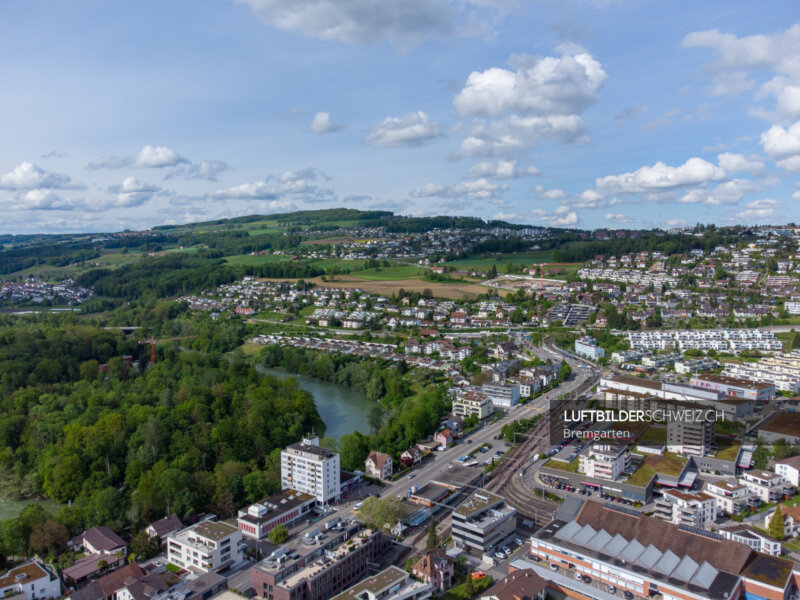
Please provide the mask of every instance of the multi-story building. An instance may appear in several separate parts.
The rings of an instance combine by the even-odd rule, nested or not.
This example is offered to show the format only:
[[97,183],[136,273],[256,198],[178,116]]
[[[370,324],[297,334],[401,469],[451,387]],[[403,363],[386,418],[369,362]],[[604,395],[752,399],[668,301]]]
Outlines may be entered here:
[[452,518],[452,535],[455,546],[463,550],[472,549],[482,553],[489,552],[514,532],[516,527],[516,509],[506,504],[505,499],[484,489],[478,489],[453,511]]
[[487,394],[473,390],[466,390],[459,393],[453,401],[452,406],[452,411],[454,416],[465,417],[475,414],[481,420],[491,415],[494,409],[492,401]]
[[376,451],[371,451],[365,461],[366,475],[379,479],[387,479],[391,478],[393,470],[392,458],[387,454]]
[[618,479],[630,466],[631,460],[627,446],[623,444],[595,442],[588,451],[583,452],[579,457],[579,471],[589,477],[614,481]]
[[796,487],[799,485],[800,475],[800,456],[794,456],[776,461],[774,467],[775,473]]
[[191,571],[199,573],[206,573],[220,570],[239,563],[243,560],[240,545],[242,538],[242,533],[238,528],[223,522],[217,522],[206,520],[172,534],[167,539],[168,558],[169,562]]
[[398,567],[392,566],[374,575],[367,578],[343,592],[335,596],[332,600],[425,600],[431,597],[433,587],[428,583],[412,579],[408,573]]
[[319,438],[315,436],[303,438],[302,442],[290,445],[287,449],[281,452],[281,471],[282,489],[291,489],[306,493],[315,497],[319,503],[326,504],[337,500],[340,494],[340,458],[337,453],[319,446]]
[[[556,518],[531,537],[531,555],[547,562],[559,573],[553,575],[561,592],[573,598],[607,598],[606,586],[612,585],[632,599],[659,597],[667,599],[696,600],[739,600],[759,598],[767,600],[788,600],[796,589],[793,561],[755,552],[745,544],[733,542],[718,534],[645,516],[619,505],[569,499],[556,514]],[[541,569],[540,564],[517,559],[513,567]],[[590,582],[579,581],[585,575]]]
[[667,450],[674,453],[698,456],[704,456],[710,453],[714,442],[715,422],[709,418],[705,418],[707,414],[703,413],[703,419],[697,420],[689,420],[688,416],[693,416],[693,411],[682,408],[678,409],[688,420],[669,419],[667,423]]
[[720,479],[716,481],[706,483],[705,492],[715,500],[716,508],[719,513],[730,515],[738,514],[747,508],[759,504],[759,501],[749,487],[735,479]]
[[750,471],[746,471],[742,474],[741,479],[742,483],[748,487],[762,502],[776,502],[782,500],[784,496],[794,492],[794,487],[776,473],[763,470],[755,469]]
[[263,539],[276,525],[289,525],[298,519],[302,518],[308,514],[317,501],[315,497],[302,492],[286,489],[246,508],[238,511],[237,523],[244,536],[256,539]]
[[775,397],[775,386],[770,383],[762,383],[741,379],[719,375],[705,374],[701,375],[699,374],[691,377],[690,384],[693,386],[704,389],[709,389],[722,392],[725,396],[730,396],[765,402]]
[[716,360],[706,357],[701,358],[691,359],[677,361],[674,366],[677,374],[688,374],[700,371],[706,371],[715,368],[718,364]]
[[589,336],[584,336],[576,340],[574,345],[575,353],[591,360],[596,361],[605,356],[605,352],[604,348],[600,347],[595,339]]
[[781,354],[765,358],[756,363],[727,363],[722,375],[743,380],[774,385],[776,390],[798,394],[800,390],[800,350],[796,350],[790,353]]
[[667,490],[655,501],[655,511],[654,516],[676,524],[703,528],[708,523],[714,523],[716,516],[716,500],[708,494],[701,492],[686,492],[678,490]]
[[251,585],[257,596],[269,600],[326,600],[356,584],[369,574],[369,565],[381,563],[392,545],[391,540],[379,531],[364,529],[356,522],[339,523],[333,527],[327,522],[280,547],[251,569]]
[[642,365],[655,368],[662,368],[671,365],[681,359],[682,355],[679,353],[669,353],[667,354],[661,354],[648,356],[642,358]]
[[35,558],[12,569],[0,576],[0,598],[11,597],[18,598],[22,595],[27,600],[50,598],[61,598],[61,581],[55,574],[50,572],[47,567]]
[[498,406],[506,408],[512,407],[518,404],[520,399],[520,388],[518,384],[487,383],[482,386],[481,391],[488,396],[494,407]]

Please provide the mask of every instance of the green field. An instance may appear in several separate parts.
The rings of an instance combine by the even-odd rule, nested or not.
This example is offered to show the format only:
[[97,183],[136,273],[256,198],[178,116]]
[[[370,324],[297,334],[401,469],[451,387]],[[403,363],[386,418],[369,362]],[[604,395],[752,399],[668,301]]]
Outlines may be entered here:
[[364,260],[347,260],[336,258],[327,258],[329,259],[313,260],[312,259],[311,264],[326,269],[336,268],[353,271],[358,268],[360,269],[366,261]]
[[532,251],[520,253],[475,256],[448,262],[447,265],[462,268],[482,270],[488,270],[494,263],[500,272],[502,272],[502,266],[510,262],[513,264],[523,264],[523,265],[544,263],[550,261],[550,251]]
[[289,256],[285,255],[234,255],[225,257],[225,261],[234,265],[252,265],[281,262],[289,260]]

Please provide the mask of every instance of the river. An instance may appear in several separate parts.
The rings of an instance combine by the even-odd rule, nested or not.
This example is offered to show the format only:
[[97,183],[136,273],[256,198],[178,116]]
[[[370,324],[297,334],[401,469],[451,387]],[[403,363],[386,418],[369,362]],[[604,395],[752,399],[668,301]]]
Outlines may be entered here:
[[371,402],[361,393],[350,388],[301,375],[294,375],[283,369],[259,367],[261,374],[272,375],[284,379],[293,377],[301,387],[312,394],[318,411],[327,427],[325,437],[339,438],[343,435],[352,433],[357,430],[364,434],[370,434],[370,427],[368,421],[368,415],[376,403]]
[[29,499],[19,500],[14,500],[0,496],[0,520],[15,517],[27,506],[31,504],[39,504],[48,512],[55,514],[60,510],[61,505],[54,501],[48,499],[40,500],[33,500]]

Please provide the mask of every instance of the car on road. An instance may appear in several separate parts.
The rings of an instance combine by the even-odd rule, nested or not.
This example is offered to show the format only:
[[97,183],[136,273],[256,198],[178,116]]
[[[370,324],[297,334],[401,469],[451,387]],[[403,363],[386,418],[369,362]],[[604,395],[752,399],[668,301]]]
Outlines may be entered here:
[[473,440],[471,439],[469,439],[467,440],[466,441],[467,444],[472,444],[473,442]]
[[362,502],[357,502],[353,507],[354,510],[358,510],[362,507],[364,503]]
[[406,477],[409,479],[413,479],[416,475],[415,473],[411,473]]

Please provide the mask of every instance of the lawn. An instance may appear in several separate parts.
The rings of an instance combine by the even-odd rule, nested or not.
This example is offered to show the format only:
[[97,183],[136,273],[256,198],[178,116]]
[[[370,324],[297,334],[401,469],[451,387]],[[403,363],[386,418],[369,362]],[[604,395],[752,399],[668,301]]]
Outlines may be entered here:
[[679,475],[685,466],[687,459],[671,453],[666,453],[663,455],[645,455],[641,465],[629,478],[626,483],[633,485],[646,486],[656,473],[675,476]]
[[550,251],[532,251],[519,253],[486,255],[476,255],[466,258],[445,263],[449,266],[481,270],[488,270],[492,264],[496,265],[499,272],[502,272],[502,267],[510,262],[513,264],[537,264],[548,262],[550,258]]
[[239,347],[245,355],[249,356],[257,353],[257,352],[265,347],[264,345],[251,343],[247,342],[249,343],[245,343]]
[[665,427],[656,427],[651,425],[644,433],[639,439],[639,441],[643,441],[657,443],[662,444],[666,442],[667,432]]
[[337,258],[326,258],[328,259],[314,260],[309,260],[310,264],[326,269],[338,268],[340,269],[353,271],[360,268],[366,261],[361,259],[353,260],[348,260]]
[[717,436],[716,439],[718,445],[718,449],[713,456],[721,460],[735,461],[738,455],[741,445],[739,441],[727,437]]
[[579,459],[577,457],[570,462],[553,459],[550,460],[542,466],[562,471],[574,473],[578,472]]

